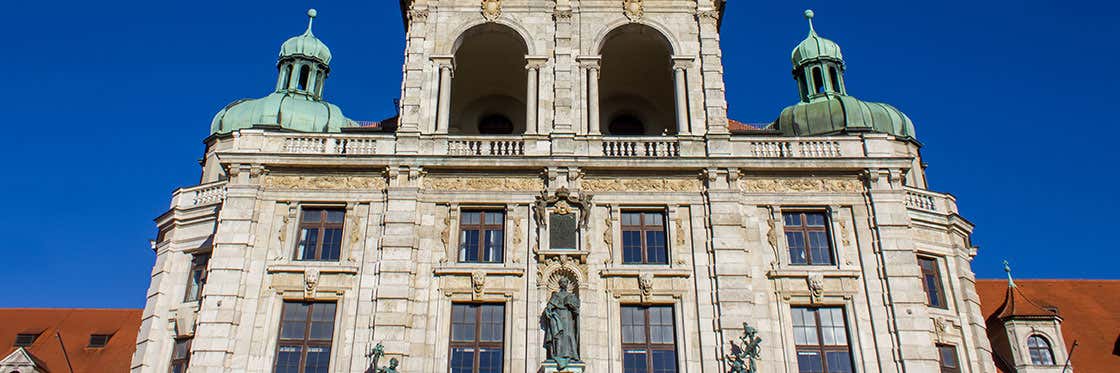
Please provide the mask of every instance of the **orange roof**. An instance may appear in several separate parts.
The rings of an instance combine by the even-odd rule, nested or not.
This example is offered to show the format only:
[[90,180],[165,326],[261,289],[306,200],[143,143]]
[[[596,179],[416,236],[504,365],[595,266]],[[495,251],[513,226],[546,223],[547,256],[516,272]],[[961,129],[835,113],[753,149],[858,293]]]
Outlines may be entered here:
[[[125,372],[129,370],[143,311],[139,309],[0,309],[0,350],[2,359],[17,349],[14,345],[16,335],[25,333],[40,334],[33,344],[25,349],[42,368],[53,373],[71,371],[67,363],[67,356],[74,373],[97,372]],[[107,334],[112,336],[104,348],[88,348],[91,334]],[[56,335],[60,336],[65,349],[65,354]]]
[[1053,315],[1045,308],[1054,306],[1062,319],[1062,333],[1068,349],[1077,340],[1078,346],[1072,357],[1071,364],[1077,372],[1114,372],[1120,365],[1120,295],[1120,280],[1016,280],[1016,291],[1011,293],[1011,305],[1006,307],[1009,291],[1006,280],[977,280],[977,288],[982,304],[982,311],[985,317],[1028,316]]

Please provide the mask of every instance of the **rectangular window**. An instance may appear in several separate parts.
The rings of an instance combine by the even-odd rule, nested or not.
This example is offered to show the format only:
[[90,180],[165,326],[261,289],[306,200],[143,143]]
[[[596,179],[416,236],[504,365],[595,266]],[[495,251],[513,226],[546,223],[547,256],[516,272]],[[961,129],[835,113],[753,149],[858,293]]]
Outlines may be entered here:
[[180,338],[175,340],[175,343],[173,347],[170,367],[169,372],[172,373],[186,373],[189,365],[191,338]]
[[656,211],[628,212],[623,211],[621,215],[621,229],[623,245],[623,264],[668,264],[669,260],[665,226],[665,213]]
[[274,369],[274,373],[328,373],[332,345],[336,304],[323,302],[317,303],[293,302],[284,302],[282,313],[277,353]]
[[794,336],[799,372],[806,373],[848,373],[853,371],[853,364],[849,346],[845,315],[843,309],[838,307],[815,308],[799,307],[792,307],[792,311]]
[[14,347],[27,347],[32,345],[36,341],[40,334],[41,333],[21,333],[16,335],[14,342]]
[[941,373],[961,373],[956,348],[955,346],[942,344],[938,344],[937,347],[939,354],[940,369]]
[[452,317],[450,351],[450,373],[499,373],[503,371],[504,353],[504,304],[458,303],[452,305]]
[[90,337],[88,347],[93,348],[100,348],[105,347],[111,338],[112,334],[92,334]]
[[947,304],[939,267],[937,259],[926,257],[918,257],[918,261],[921,271],[923,287],[927,296],[927,306],[946,309]]
[[312,261],[338,261],[341,253],[345,209],[339,208],[303,208],[299,228],[299,241],[295,260]]
[[826,213],[822,211],[802,211],[800,212],[787,212],[783,213],[785,232],[790,253],[791,264],[798,265],[835,265],[827,224]]
[[210,256],[209,252],[204,254],[195,254],[193,258],[189,275],[184,302],[193,302],[199,300],[206,280],[207,272],[207,267]]
[[674,312],[672,306],[625,306],[621,308],[623,368],[623,373],[671,373],[677,371],[677,365],[675,347],[675,331]]
[[463,211],[460,218],[460,238],[459,263],[502,263],[504,259],[504,229],[505,215],[504,211],[480,210],[474,211]]

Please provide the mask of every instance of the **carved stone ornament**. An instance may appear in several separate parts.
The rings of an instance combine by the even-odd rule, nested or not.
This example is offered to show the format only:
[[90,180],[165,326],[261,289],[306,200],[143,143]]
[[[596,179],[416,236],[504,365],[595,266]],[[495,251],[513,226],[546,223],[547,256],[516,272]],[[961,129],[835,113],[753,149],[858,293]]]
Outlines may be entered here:
[[553,255],[538,261],[538,286],[544,287],[554,292],[560,288],[560,278],[566,278],[571,282],[573,292],[579,288],[585,286],[587,275],[587,265],[581,262],[572,255]]
[[638,278],[638,282],[640,293],[641,298],[643,303],[649,302],[651,297],[652,297],[654,284],[654,275],[651,273],[641,273]]
[[383,178],[371,177],[345,176],[276,176],[270,175],[265,178],[265,186],[269,188],[290,190],[307,189],[350,190],[382,190],[387,186]]
[[839,222],[841,234],[842,242],[843,246],[846,247],[850,246],[850,234],[847,228],[847,224],[845,220],[840,220]]
[[434,191],[487,191],[502,192],[525,191],[535,191],[544,189],[544,183],[540,178],[522,177],[441,177],[429,176],[424,178],[423,185],[424,189]]
[[632,22],[636,22],[641,19],[644,14],[644,9],[643,0],[624,0],[624,13],[627,18]]
[[573,14],[572,8],[561,8],[557,7],[554,12],[554,20],[561,22],[570,22]]
[[766,222],[768,229],[766,236],[768,244],[775,250],[779,249],[778,248],[778,234],[776,226],[776,221],[772,215],[768,217]]
[[807,281],[811,299],[811,303],[818,304],[822,302],[823,300],[825,288],[823,274],[818,273],[814,273],[807,276]]
[[481,298],[484,293],[485,288],[486,284],[487,276],[486,272],[482,271],[474,271],[471,275],[471,282],[473,299],[477,300]]
[[542,191],[534,203],[534,216],[538,224],[543,226],[548,218],[549,208],[552,207],[552,212],[562,215],[566,215],[578,208],[580,224],[581,227],[586,227],[590,213],[592,195],[584,193],[577,197],[573,195],[566,188],[561,187],[552,195]]
[[590,192],[697,192],[701,191],[701,181],[697,179],[675,178],[589,178],[581,181],[581,185],[582,189]]
[[761,178],[759,179],[744,179],[742,182],[742,189],[747,192],[766,193],[807,192],[834,193],[856,193],[864,191],[863,185],[858,179],[830,178]]
[[429,10],[426,8],[416,8],[415,6],[411,6],[408,13],[408,16],[411,21],[415,23],[421,23],[426,22],[429,16]]
[[318,286],[320,275],[320,270],[317,268],[306,268],[304,272],[304,295],[306,299],[312,299],[315,293]]
[[481,5],[482,14],[487,20],[492,22],[501,16],[502,12],[501,6],[502,8],[501,0],[482,0]]

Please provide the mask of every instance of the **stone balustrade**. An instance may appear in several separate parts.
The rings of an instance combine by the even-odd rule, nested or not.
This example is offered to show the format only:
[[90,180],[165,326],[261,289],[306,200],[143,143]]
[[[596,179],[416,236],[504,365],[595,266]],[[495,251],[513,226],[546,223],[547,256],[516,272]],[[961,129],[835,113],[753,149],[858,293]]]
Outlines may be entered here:
[[447,154],[454,156],[518,156],[525,155],[525,141],[519,137],[514,138],[489,136],[471,136],[469,137],[459,136],[447,139],[448,148]]
[[737,145],[737,153],[745,153],[743,156],[763,158],[833,158],[857,156],[863,154],[859,146],[861,142],[859,138],[769,138],[767,139],[748,139],[742,140],[736,139]]
[[171,208],[189,208],[213,204],[220,203],[226,198],[226,181],[219,181],[181,189],[174,191]]
[[956,213],[956,208],[955,199],[952,195],[934,192],[922,189],[910,187],[906,187],[906,206],[911,209],[942,214]]
[[602,151],[601,156],[610,157],[632,157],[655,158],[673,158],[681,156],[680,146],[679,141],[674,138],[666,137],[629,137],[625,138],[604,138],[601,143]]

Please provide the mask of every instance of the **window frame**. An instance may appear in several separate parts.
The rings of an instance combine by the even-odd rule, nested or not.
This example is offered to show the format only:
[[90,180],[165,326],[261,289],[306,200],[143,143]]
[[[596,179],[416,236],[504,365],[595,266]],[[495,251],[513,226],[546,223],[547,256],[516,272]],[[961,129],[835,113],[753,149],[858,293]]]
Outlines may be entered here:
[[[329,355],[333,355],[335,351],[333,344],[337,334],[338,318],[338,303],[331,301],[284,301],[281,306],[274,358],[271,371],[276,371],[280,356],[281,348],[286,347],[301,347],[298,372],[305,372],[309,347],[325,347],[329,348],[327,372],[331,371],[332,360]],[[283,329],[285,322],[284,315],[288,306],[294,304],[308,304],[306,319],[304,321],[304,333],[301,339],[284,338]],[[329,304],[334,305],[335,309],[331,319],[331,336],[330,340],[311,339],[312,328],[315,306]]]
[[[813,310],[817,310],[817,312],[813,312],[817,343],[816,345],[803,345],[797,344],[796,335],[793,339],[795,355],[794,361],[798,366],[799,373],[801,370],[797,356],[801,351],[814,352],[818,353],[821,359],[821,368],[824,373],[828,373],[832,372],[829,368],[827,352],[846,352],[848,357],[849,367],[846,372],[856,372],[855,357],[853,354],[851,329],[848,321],[848,313],[845,306],[799,306],[791,306],[791,327],[797,326],[792,320],[793,311],[798,309]],[[824,335],[819,310],[834,309],[840,310],[841,319],[843,322],[846,345],[825,345]]]
[[[1028,357],[1030,360],[1031,365],[1038,366],[1052,366],[1056,365],[1056,357],[1053,351],[1053,345],[1047,337],[1041,334],[1036,333],[1028,336],[1027,341],[1026,339]],[[1035,352],[1046,353],[1046,357],[1051,361],[1048,364],[1040,360],[1036,361],[1035,356]],[[1030,342],[1036,338],[1042,342],[1043,346],[1032,346]]]
[[[190,270],[188,272],[188,277],[183,302],[196,302],[200,300],[208,277],[208,265],[212,255],[209,251],[204,253],[197,253],[192,255]],[[197,280],[197,285],[194,284]]]
[[[112,338],[113,334],[95,333],[90,334],[88,343],[87,348],[105,348],[108,344]],[[98,343],[94,343],[96,339]],[[103,338],[103,341],[99,340]]]
[[[175,338],[173,341],[171,356],[168,372],[172,373],[176,372],[176,367],[183,368],[177,372],[186,372],[189,367],[190,356],[191,352],[190,352],[193,341],[193,337],[187,337],[183,338]],[[178,345],[185,341],[185,356],[176,356],[176,349],[180,346]]]
[[[297,237],[295,241],[296,246],[293,252],[293,260],[304,262],[339,262],[343,256],[345,239],[342,239],[345,235],[347,209],[343,206],[331,205],[308,205],[299,207],[300,212],[298,217],[296,233]],[[332,258],[324,259],[323,255],[324,232],[328,229],[338,229],[340,233],[338,247],[338,258]],[[307,255],[301,251],[301,245],[305,245],[304,238],[302,233],[305,228],[311,228],[319,230],[316,239],[316,242],[310,247],[313,252],[312,258],[308,259],[303,258]],[[311,210],[320,212],[320,221],[309,223],[304,221],[305,216]],[[328,214],[332,211],[338,211],[342,212],[342,221],[337,223],[328,222]],[[307,246],[302,249],[307,251]]]
[[[940,372],[943,373],[960,373],[961,371],[960,360],[956,345],[944,344],[935,344],[938,351]],[[952,358],[951,362],[953,365],[946,365],[945,352],[950,350]]]
[[[786,251],[788,263],[792,266],[819,267],[835,267],[839,261],[838,254],[833,238],[831,213],[828,209],[797,208],[793,209],[783,209],[780,213],[783,226],[783,238],[785,238]],[[827,263],[817,263],[812,254],[809,235],[810,232],[824,232],[828,255]],[[802,243],[806,258],[805,263],[796,263],[793,256],[792,247],[789,243],[788,233],[799,232],[802,236]],[[820,214],[823,219],[823,225],[819,227],[815,226],[809,226],[807,220],[807,214]],[[799,225],[793,226],[786,224],[786,214],[798,214]]]
[[[470,311],[474,313],[473,330],[474,339],[470,341],[455,341],[454,332],[455,321],[453,315],[450,321],[450,329],[448,335],[448,373],[454,368],[451,364],[455,348],[474,348],[471,372],[479,372],[481,363],[481,355],[480,351],[482,348],[501,351],[502,357],[501,371],[505,372],[505,362],[508,356],[505,344],[506,340],[507,325],[506,321],[507,313],[506,303],[498,302],[452,302],[452,315],[456,307],[470,307]],[[500,306],[502,311],[500,319],[502,327],[501,333],[499,333],[501,339],[497,341],[482,341],[482,335],[483,321],[482,316],[483,306]]]
[[[673,355],[674,371],[679,372],[680,370],[679,357],[677,349],[677,339],[679,335],[677,328],[677,311],[675,306],[670,304],[622,304],[620,307],[619,335],[621,359],[623,365],[622,370],[626,371],[626,352],[629,350],[640,350],[645,351],[646,357],[646,372],[653,373],[655,369],[653,359],[653,351],[672,351]],[[672,331],[673,329],[672,343],[653,343],[651,338],[652,328],[650,313],[651,308],[664,308],[669,310],[672,321]],[[643,323],[644,343],[625,342],[624,327],[622,316],[623,310],[627,308],[635,308],[641,310],[643,317]]]
[[[668,214],[666,210],[662,209],[622,209],[619,214],[619,225],[620,239],[622,246],[620,252],[622,256],[621,260],[623,264],[630,265],[666,265],[671,263],[671,245],[668,235],[669,231],[667,227],[668,221]],[[664,254],[665,258],[664,262],[656,262],[650,261],[650,249],[648,244],[647,235],[648,232],[660,232],[664,242]],[[639,232],[641,257],[641,262],[626,261],[626,245],[625,236],[626,232]],[[647,213],[657,213],[661,214],[661,225],[646,224],[645,219]],[[625,216],[628,214],[639,214],[639,225],[631,225],[625,224]]]
[[[926,295],[927,306],[945,310],[949,309],[948,301],[940,264],[941,260],[939,258],[931,256],[919,255],[917,258],[920,271],[923,289]],[[936,283],[936,287],[937,295],[936,299],[930,299],[932,298],[927,280],[931,275]],[[930,264],[931,268],[927,269],[923,262]]]
[[[33,345],[43,333],[39,332],[37,333],[17,333],[13,341],[13,347],[29,347]],[[25,342],[21,343],[21,338],[30,338],[30,341]]]
[[[458,246],[456,252],[456,257],[457,263],[468,264],[501,264],[505,262],[506,256],[506,243],[507,233],[505,227],[508,216],[507,211],[501,208],[473,207],[460,209],[458,219]],[[478,238],[476,242],[477,256],[478,260],[467,260],[465,256],[464,243],[464,232],[469,230],[478,232]],[[489,253],[486,246],[487,241],[485,231],[496,231],[501,232],[500,248],[497,252],[500,258],[496,259],[484,257]],[[468,224],[464,223],[464,216],[473,213],[479,213],[479,224]],[[495,214],[500,214],[501,218],[500,223],[494,224],[486,224],[487,213]]]

